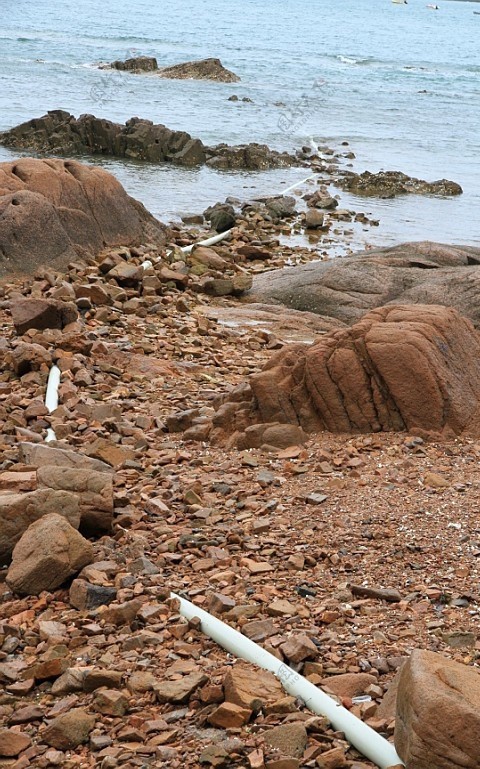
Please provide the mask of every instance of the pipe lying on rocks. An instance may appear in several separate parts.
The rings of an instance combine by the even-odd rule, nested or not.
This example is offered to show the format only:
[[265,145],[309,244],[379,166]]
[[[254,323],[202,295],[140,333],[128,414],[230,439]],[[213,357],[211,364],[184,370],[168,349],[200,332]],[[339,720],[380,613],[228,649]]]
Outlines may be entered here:
[[[223,232],[205,240],[181,248],[181,252],[188,254],[197,246],[210,246],[222,241],[232,232],[233,228],[231,228]],[[315,175],[311,175],[300,181],[295,183],[279,194],[280,197],[285,195],[297,187],[302,185],[311,179],[316,178]],[[317,152],[319,148],[315,146]]]
[[233,228],[227,230],[212,237],[194,244],[181,248],[181,252],[188,254],[192,251],[195,246],[210,246],[215,244],[225,239],[231,233]]
[[175,593],[171,593],[171,597],[180,601],[180,613],[185,619],[190,620],[195,617],[200,619],[202,632],[230,653],[237,657],[252,663],[274,674],[280,681],[283,687],[289,694],[302,700],[307,708],[316,714],[325,716],[337,731],[342,731],[349,743],[381,769],[388,769],[403,765],[393,745],[321,690],[254,642],[215,617]]
[[[47,385],[45,400],[45,405],[49,413],[52,413],[58,406],[58,392],[61,374],[60,370],[56,365],[52,365],[49,374]],[[51,428],[47,428],[47,433],[45,438],[45,442],[49,442],[56,439],[55,431]]]

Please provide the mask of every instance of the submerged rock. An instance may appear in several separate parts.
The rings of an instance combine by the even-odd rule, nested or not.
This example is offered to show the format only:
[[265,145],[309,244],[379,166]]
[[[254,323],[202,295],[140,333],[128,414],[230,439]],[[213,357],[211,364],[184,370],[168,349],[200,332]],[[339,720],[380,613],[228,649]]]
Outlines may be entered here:
[[102,66],[101,68],[110,68],[122,71],[128,71],[136,73],[143,72],[149,72],[158,70],[158,65],[156,57],[139,56],[130,58],[124,61],[117,60],[106,66]]
[[348,175],[340,184],[342,188],[354,194],[366,196],[389,198],[406,194],[416,194],[446,196],[452,196],[462,194],[463,190],[459,184],[445,179],[429,182],[412,177],[397,171],[383,171],[376,174],[366,171],[361,174]]

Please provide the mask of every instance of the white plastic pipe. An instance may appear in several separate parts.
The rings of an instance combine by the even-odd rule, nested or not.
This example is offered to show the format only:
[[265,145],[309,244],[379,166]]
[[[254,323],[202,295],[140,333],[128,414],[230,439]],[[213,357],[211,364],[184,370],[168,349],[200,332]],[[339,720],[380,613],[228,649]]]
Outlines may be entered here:
[[233,228],[225,231],[203,241],[181,248],[182,253],[191,253],[191,252],[195,246],[210,246],[215,244],[223,240],[231,233]]
[[[50,413],[54,411],[58,406],[58,392],[61,374],[60,369],[55,365],[53,365],[50,370],[47,385],[45,400],[45,405],[49,412]],[[49,442],[57,439],[53,428],[48,428],[46,433],[45,442]]]
[[311,712],[327,717],[336,730],[342,731],[347,739],[356,749],[382,769],[386,769],[403,764],[396,751],[394,746],[367,725],[313,684],[258,645],[220,620],[174,593],[170,595],[180,602],[180,614],[188,620],[197,617],[201,620],[202,632],[236,657],[243,659],[273,673],[280,681],[285,690],[291,695],[300,698]]

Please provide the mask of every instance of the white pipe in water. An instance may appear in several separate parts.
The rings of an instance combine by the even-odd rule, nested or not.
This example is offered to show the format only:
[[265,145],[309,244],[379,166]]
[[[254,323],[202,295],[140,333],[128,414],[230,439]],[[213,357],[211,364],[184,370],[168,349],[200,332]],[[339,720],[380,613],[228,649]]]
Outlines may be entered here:
[[243,659],[273,673],[280,681],[287,692],[303,701],[309,710],[328,719],[335,729],[344,733],[346,738],[356,749],[382,769],[386,769],[403,764],[392,744],[313,684],[258,645],[220,620],[174,593],[170,596],[180,601],[180,614],[188,620],[197,617],[201,620],[202,632],[236,657]]

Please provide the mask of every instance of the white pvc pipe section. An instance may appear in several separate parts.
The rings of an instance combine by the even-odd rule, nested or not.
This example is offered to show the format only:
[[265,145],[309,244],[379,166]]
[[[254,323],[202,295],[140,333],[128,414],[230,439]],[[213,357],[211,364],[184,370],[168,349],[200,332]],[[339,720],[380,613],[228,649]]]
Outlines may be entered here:
[[258,645],[220,620],[174,593],[170,596],[180,601],[180,614],[189,621],[196,616],[201,620],[202,632],[236,657],[246,660],[274,674],[280,681],[285,690],[291,695],[300,698],[311,712],[327,717],[336,730],[344,732],[346,738],[356,749],[382,769],[386,769],[403,764],[392,744],[313,684]]
[[181,252],[188,254],[192,251],[195,246],[210,246],[215,244],[225,239],[231,232],[233,228],[228,230],[211,237],[203,241],[181,248]]
[[[54,411],[58,406],[58,392],[61,374],[60,369],[55,365],[53,365],[50,370],[47,385],[45,400],[45,405],[49,412],[50,413]],[[55,431],[51,428],[48,428],[46,437],[45,438],[45,442],[49,442],[56,439]]]

